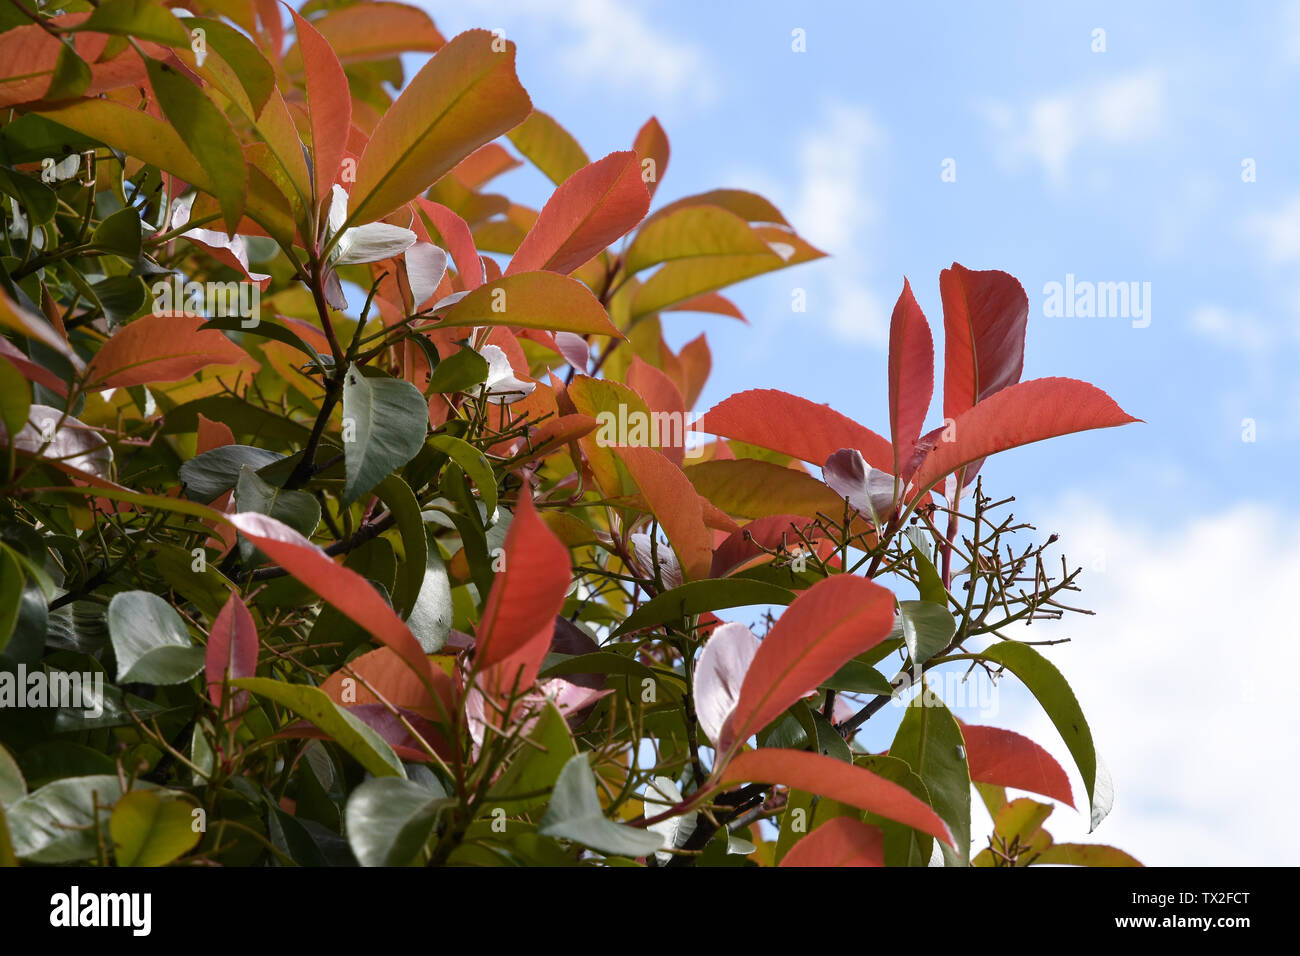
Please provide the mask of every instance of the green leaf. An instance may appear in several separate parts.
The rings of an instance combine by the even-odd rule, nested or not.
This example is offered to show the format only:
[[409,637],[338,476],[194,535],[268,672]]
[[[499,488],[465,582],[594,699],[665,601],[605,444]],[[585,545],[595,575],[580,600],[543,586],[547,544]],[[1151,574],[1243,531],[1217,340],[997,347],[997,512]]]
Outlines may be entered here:
[[429,543],[426,538],[420,506],[411,488],[398,475],[390,475],[376,486],[375,493],[395,517],[404,552],[393,591],[393,608],[404,618],[408,617],[422,589],[426,576]]
[[94,10],[88,18],[73,31],[96,32],[130,36],[175,47],[190,47],[190,35],[177,17],[155,0],[104,0]]
[[29,228],[50,222],[54,217],[58,201],[56,194],[49,186],[35,178],[0,168],[0,191],[16,199],[23,208],[29,220]]
[[[509,816],[516,816],[531,812],[546,803],[546,791],[555,787],[557,780],[571,758],[578,752],[564,717],[553,702],[547,702],[527,737],[533,746],[525,745],[490,790],[487,805],[491,806],[493,800],[499,800]],[[534,794],[522,799],[516,798],[525,794]]]
[[109,603],[107,622],[117,662],[117,683],[138,682],[159,685],[178,684],[190,679],[202,669],[204,664],[204,650],[194,646],[186,624],[175,610],[162,598],[150,592],[137,590],[118,593]]
[[956,631],[956,621],[946,606],[923,600],[899,601],[903,638],[911,657],[913,667],[919,667],[932,657],[947,647]]
[[1018,677],[1034,695],[1060,733],[1080,772],[1090,799],[1090,832],[1095,829],[1110,811],[1113,800],[1113,787],[1107,770],[1097,755],[1090,729],[1072,689],[1056,667],[1030,646],[1019,642],[1007,641],[988,648],[976,655],[953,655],[954,659],[983,659],[1002,665]]
[[141,221],[138,213],[134,207],[128,206],[105,218],[92,232],[91,242],[98,250],[115,254],[133,262],[139,258],[141,250]]
[[146,61],[150,82],[165,116],[182,138],[187,148],[208,174],[209,190],[218,201],[227,227],[232,232],[236,229],[244,211],[248,186],[248,168],[239,138],[225,115],[196,83],[164,63],[151,59]]
[[642,605],[624,620],[612,636],[617,636],[711,611],[757,605],[789,605],[795,598],[794,591],[761,581],[741,578],[719,578],[690,582],[664,592]]
[[579,753],[566,762],[555,785],[547,810],[538,827],[539,834],[570,840],[605,854],[638,857],[647,855],[662,847],[662,837],[658,834],[617,823],[606,818],[600,807],[595,781],[586,753]]
[[246,445],[228,445],[209,450],[181,464],[179,471],[186,495],[193,500],[208,504],[236,486],[243,468],[247,467],[256,471],[284,458],[281,453]]
[[15,630],[21,609],[26,580],[17,559],[7,546],[0,545],[0,654],[3,654]]
[[395,777],[382,777],[365,781],[353,791],[348,800],[345,813],[346,833],[350,846],[362,866],[408,866],[422,863],[421,854],[437,820],[439,811],[449,803],[445,796],[412,781]]
[[428,387],[431,392],[450,393],[466,392],[471,388],[486,381],[489,371],[488,363],[478,352],[471,348],[462,348],[461,350],[438,363],[433,372]]
[[826,681],[821,686],[834,690],[877,695],[892,696],[893,689],[887,678],[865,661],[855,659],[848,662]]
[[684,207],[654,217],[642,226],[626,254],[626,270],[629,276],[654,265],[670,261],[700,257],[766,257],[779,258],[745,220],[721,207],[710,205],[697,205]]
[[367,725],[334,703],[327,694],[317,688],[299,684],[290,684],[269,678],[243,678],[229,682],[231,686],[253,692],[285,706],[322,730],[373,775],[406,777],[405,769],[389,744]]
[[31,403],[31,385],[23,375],[6,359],[0,357],[0,424],[7,433],[6,446],[21,431],[28,421]]
[[163,866],[185,854],[199,842],[202,834],[192,827],[194,805],[183,799],[162,797],[157,792],[140,790],[123,795],[114,808],[108,824],[118,866]]
[[1137,867],[1143,865],[1129,854],[1115,847],[1104,845],[1058,843],[1049,847],[1030,861],[1031,864],[1060,864],[1091,867]]
[[0,744],[0,807],[9,806],[27,794],[27,787],[22,773],[17,763],[9,752],[4,746]]
[[300,351],[322,369],[326,369],[328,356],[323,356],[286,326],[263,317],[255,328],[249,329],[243,327],[244,318],[237,316],[212,318],[200,327],[199,331],[211,329],[223,331],[235,331],[245,335],[251,335],[275,340],[291,346]]
[[462,440],[442,433],[431,436],[428,440],[429,445],[454,460],[473,481],[479,492],[487,517],[491,518],[497,507],[497,482],[491,467],[483,453],[473,446]]
[[[927,867],[932,854],[934,837],[879,815],[868,813],[864,818],[865,822],[881,828],[884,838],[885,860],[887,866]],[[907,789],[911,794],[926,803],[931,804],[929,792],[921,778],[917,776],[905,760],[889,755],[862,755],[854,759],[856,764]]]
[[[64,863],[94,858],[98,851],[98,837],[108,824],[110,807],[122,797],[122,791],[117,775],[95,775],[65,778],[43,786],[5,808],[14,852],[19,858],[38,863]],[[154,789],[154,785],[144,781],[136,781],[136,788]],[[102,829],[97,833],[96,820]]]
[[907,708],[897,733],[889,749],[889,755],[905,760],[926,785],[933,808],[948,825],[956,848],[941,847],[947,865],[969,865],[970,837],[971,832],[970,809],[971,779],[965,755],[964,739],[955,718],[939,698],[923,685],[922,690]]
[[321,509],[318,500],[308,492],[280,489],[266,481],[246,465],[242,465],[235,488],[235,501],[238,512],[251,511],[267,515],[280,521],[307,537],[311,536],[320,521]]
[[406,619],[407,624],[425,652],[429,654],[435,653],[443,647],[452,629],[454,617],[454,608],[448,572],[440,553],[432,529],[424,527],[422,531],[426,541],[426,556],[422,579],[417,596]]
[[345,504],[353,502],[415,456],[424,444],[429,418],[428,406],[418,389],[406,381],[388,378],[367,378],[354,364],[346,373],[343,390],[343,432],[346,477],[343,498]]
[[64,42],[60,49],[49,86],[43,95],[43,99],[54,101],[82,96],[93,79],[90,68],[78,53],[72,43]]
[[948,596],[940,575],[932,561],[926,532],[919,528],[908,528],[906,534],[910,547],[915,557],[919,576],[918,590],[921,600],[933,602],[947,608]]

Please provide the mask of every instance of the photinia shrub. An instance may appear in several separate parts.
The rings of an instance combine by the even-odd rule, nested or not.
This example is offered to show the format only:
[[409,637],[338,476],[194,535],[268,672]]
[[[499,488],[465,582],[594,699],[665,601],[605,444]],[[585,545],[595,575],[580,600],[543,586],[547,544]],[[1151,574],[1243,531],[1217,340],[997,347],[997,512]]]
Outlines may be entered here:
[[[1,385],[0,530],[0,863],[299,865],[922,865],[1133,864],[1116,848],[1055,843],[1042,825],[1055,804],[1007,796],[1009,787],[1105,817],[1111,789],[1076,697],[1052,662],[1008,625],[1063,614],[1079,572],[1053,562],[979,479],[983,459],[1023,444],[1134,421],[1097,387],[1063,377],[1021,381],[1028,302],[1019,282],[1005,272],[944,269],[942,420],[927,423],[935,382],[933,332],[906,282],[892,316],[886,377],[888,437],[789,392],[759,387],[693,413],[713,362],[703,334],[674,352],[661,331],[677,311],[744,319],[721,289],[822,256],[761,196],[724,188],[650,208],[670,158],[667,135],[651,118],[627,148],[594,161],[519,85],[513,43],[483,29],[445,38],[422,10],[396,3],[185,3],[73,0],[57,16],[0,7]],[[1022,681],[1059,730],[1085,792],[1041,746],[1009,730],[960,722],[928,681],[942,667]],[[556,187],[539,211],[492,190],[495,178],[528,161]],[[910,700],[887,753],[867,750],[858,731],[888,704]],[[971,833],[973,790],[995,820],[991,836]],[[408,81],[400,54],[431,55]]]

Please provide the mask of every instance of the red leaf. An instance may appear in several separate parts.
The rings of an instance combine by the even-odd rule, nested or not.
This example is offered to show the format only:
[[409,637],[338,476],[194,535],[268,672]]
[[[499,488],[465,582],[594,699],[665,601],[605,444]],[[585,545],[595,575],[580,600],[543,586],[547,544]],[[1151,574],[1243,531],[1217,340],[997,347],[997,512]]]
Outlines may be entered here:
[[800,595],[784,612],[766,636],[747,673],[737,704],[718,744],[721,751],[746,740],[838,670],[847,661],[873,647],[888,635],[894,623],[894,594],[864,577],[843,574],[824,579]]
[[961,724],[961,730],[965,743],[972,781],[1020,789],[1056,799],[1074,807],[1073,797],[1067,774],[1055,759],[1043,748],[1028,738],[1014,732],[995,727]]
[[987,398],[957,417],[953,426],[955,436],[953,442],[940,442],[921,464],[914,482],[917,488],[925,490],[966,464],[1007,449],[1057,436],[1091,429],[1117,426],[1141,420],[1128,415],[1103,391],[1087,383],[1072,379],[1052,377],[1033,380],[1010,386]]
[[948,829],[932,808],[902,787],[861,767],[822,754],[778,748],[764,748],[737,754],[721,772],[719,782],[723,785],[751,782],[781,784],[854,806],[914,828],[953,845]]
[[[219,710],[222,705],[222,685],[228,669],[230,680],[255,676],[257,664],[259,643],[256,626],[248,610],[238,595],[233,592],[211,625],[205,655],[205,666],[209,698]],[[247,698],[247,691],[235,694],[234,712],[243,711]]]
[[656,118],[652,116],[638,132],[633,147],[642,163],[648,159],[653,162],[652,177],[647,179],[643,176],[649,194],[652,198],[668,165],[670,154],[670,147],[666,134]]
[[871,465],[886,471],[892,467],[893,453],[891,444],[882,437],[830,408],[779,390],[753,389],[732,395],[705,413],[696,425],[701,430],[718,436],[739,440],[784,453],[819,466],[834,452],[847,447],[856,447]]
[[483,266],[469,228],[463,219],[448,207],[419,197],[417,202],[422,212],[429,218],[454,262],[461,281],[466,290],[474,290],[483,284],[485,278]]
[[952,268],[940,272],[940,287],[944,314],[945,346],[944,418],[953,419],[992,394],[1019,381],[1022,373],[1028,299],[1020,283],[1007,273],[995,270],[973,271],[953,262]]
[[210,365],[229,365],[251,363],[251,357],[218,330],[199,330],[205,321],[203,317],[179,313],[147,314],[119,329],[103,346],[88,365],[88,381],[93,388],[121,387],[183,380]]
[[295,23],[303,61],[311,136],[316,201],[320,203],[329,196],[347,147],[351,122],[352,99],[346,74],[330,43],[307,21],[289,7]]
[[[444,706],[441,710],[430,694],[430,690],[396,653],[387,647],[380,647],[354,658],[332,674],[319,686],[339,706],[349,707],[370,704],[383,705],[376,693],[382,696],[387,704],[433,719],[449,713],[454,695],[450,678],[441,670],[435,667],[430,669],[433,689]],[[343,680],[353,678],[352,695],[345,696]]]
[[653,448],[621,446],[614,450],[627,467],[648,507],[665,531],[682,568],[684,580],[695,580],[708,577],[712,561],[712,537],[705,525],[700,496],[682,470]]
[[[733,533],[715,549],[710,577],[725,577],[748,565],[756,558],[769,559],[774,550],[788,551],[804,548],[799,535],[800,531],[817,546],[819,555],[826,560],[833,546],[823,530],[808,519],[796,515],[780,514],[755,519]],[[839,562],[831,560],[832,567]]]
[[688,408],[693,408],[708,379],[711,369],[711,353],[704,333],[684,345],[677,357],[681,365],[683,384],[683,396]]
[[406,624],[367,581],[353,570],[334,563],[322,550],[296,531],[269,516],[243,511],[229,516],[230,523],[260,550],[335,608],[381,642],[394,650],[421,678],[427,686],[433,683],[430,663]]
[[[642,396],[652,413],[668,413],[668,427],[660,430],[658,447],[662,454],[680,468],[684,459],[686,431],[686,405],[679,389],[663,371],[650,365],[639,356],[634,355],[625,379],[627,385]],[[669,433],[665,439],[664,430]],[[681,423],[677,427],[674,422]]]
[[715,292],[707,292],[665,308],[664,311],[683,311],[706,312],[734,317],[743,323],[749,324],[740,310],[731,300]]
[[497,696],[516,686],[521,690],[532,686],[549,647],[557,616],[561,611],[570,582],[571,561],[566,547],[542,521],[533,505],[527,486],[522,489],[504,545],[504,570],[497,575],[489,595],[475,640],[475,663],[481,672],[488,672],[485,691]]
[[577,171],[555,190],[509,263],[506,274],[543,270],[567,274],[578,268],[637,225],[645,217],[649,204],[649,195],[641,179],[639,162],[634,151],[616,152]]
[[906,280],[891,318],[888,372],[890,425],[894,451],[894,465],[890,473],[896,475],[900,473],[900,466],[909,462],[929,408],[934,382],[934,349],[929,325]]
[[779,867],[850,867],[884,866],[883,833],[877,828],[850,817],[836,817],[815,829],[795,843],[783,858]]

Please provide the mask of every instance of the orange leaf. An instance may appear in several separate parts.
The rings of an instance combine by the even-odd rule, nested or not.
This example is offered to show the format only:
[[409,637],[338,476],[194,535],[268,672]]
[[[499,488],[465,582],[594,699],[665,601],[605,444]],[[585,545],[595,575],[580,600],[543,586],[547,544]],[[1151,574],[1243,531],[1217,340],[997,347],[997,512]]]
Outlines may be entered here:
[[650,169],[651,174],[648,178],[643,173],[642,177],[652,198],[668,165],[670,154],[670,148],[667,136],[657,119],[652,116],[639,131],[634,141],[634,149],[641,161],[641,169],[645,170],[646,159],[652,161],[653,165]]
[[577,171],[555,190],[510,261],[506,274],[543,270],[569,274],[637,225],[648,211],[649,196],[640,174],[640,166],[634,151],[613,153]]
[[778,748],[764,748],[738,754],[721,770],[719,782],[723,785],[752,782],[781,784],[854,806],[904,824],[952,845],[952,838],[945,824],[930,807],[901,786],[862,768],[835,758],[815,753]]
[[180,381],[209,366],[218,365],[255,364],[249,355],[218,330],[199,330],[205,321],[202,317],[181,313],[147,314],[119,329],[103,346],[88,365],[88,381],[93,388],[115,388],[154,383]]
[[307,21],[289,7],[295,23],[302,55],[311,132],[315,194],[317,203],[323,201],[330,192],[346,150],[351,123],[351,95],[347,78],[336,54],[328,41]]
[[821,580],[795,599],[765,637],[744,679],[736,706],[724,729],[718,746],[723,750],[750,737],[829,677],[852,658],[870,649],[888,636],[894,622],[894,594],[867,579],[844,573]]
[[649,508],[665,531],[681,565],[685,581],[708,578],[712,560],[712,537],[705,525],[699,496],[682,470],[653,448],[623,446],[615,448],[615,452],[627,467]]
[[485,30],[470,30],[452,39],[424,65],[376,126],[358,165],[357,180],[351,192],[351,210],[347,225],[373,222],[411,200],[478,148],[520,123],[531,111],[531,103],[515,73],[515,45]]
[[877,828],[850,817],[836,817],[799,839],[784,856],[779,865],[783,867],[849,867],[884,866],[883,833]]

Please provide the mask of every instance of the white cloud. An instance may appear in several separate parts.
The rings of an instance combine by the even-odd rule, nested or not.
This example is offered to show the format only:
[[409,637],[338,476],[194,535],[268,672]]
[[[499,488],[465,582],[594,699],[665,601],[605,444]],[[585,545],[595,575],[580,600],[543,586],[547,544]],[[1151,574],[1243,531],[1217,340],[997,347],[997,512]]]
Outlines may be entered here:
[[1197,334],[1219,345],[1247,353],[1256,354],[1264,352],[1277,344],[1283,330],[1271,327],[1252,313],[1229,310],[1217,305],[1205,304],[1195,309],[1191,315],[1191,327]]
[[[1082,603],[1098,612],[1094,618],[1070,615],[1065,622],[1035,625],[1036,638],[1070,636],[1071,642],[1046,649],[1077,694],[1115,783],[1115,809],[1094,834],[1087,834],[1087,816],[1059,807],[1047,824],[1058,841],[1113,843],[1150,865],[1300,864],[1300,836],[1290,819],[1290,800],[1300,783],[1300,742],[1294,708],[1300,674],[1300,638],[1287,599],[1300,572],[1300,519],[1271,506],[1206,500],[1204,513],[1177,527],[1151,528],[1120,521],[1091,499],[1065,500],[1057,521],[1038,524],[1059,531],[1073,563],[1103,559],[1104,572],[1084,573]],[[1007,678],[997,723],[1022,731],[1052,751],[1072,776],[1077,802],[1086,809],[1086,797],[1059,735],[1034,702],[1008,692],[1015,678]]]
[[1052,93],[1019,107],[999,102],[984,105],[985,116],[1000,139],[1000,151],[1005,162],[1015,166],[1027,159],[1038,163],[1056,186],[1065,183],[1072,154],[1090,144],[1113,146],[1139,143],[1152,137],[1159,130],[1165,105],[1165,76],[1159,69],[1149,68],[1128,73],[1094,86]]
[[1292,197],[1279,208],[1272,211],[1259,211],[1247,217],[1243,224],[1243,231],[1256,242],[1264,258],[1276,265],[1300,262],[1300,195]]
[[[568,0],[553,4],[539,4],[531,0],[491,0],[475,4],[464,13],[474,16],[475,24],[492,29],[502,26],[512,40],[511,24],[525,19],[543,34],[546,68],[561,68],[580,81],[596,80],[628,90],[646,90],[660,97],[673,97],[689,92],[693,99],[712,99],[717,85],[705,51],[662,30],[643,10],[617,0]],[[495,17],[505,22],[490,22]]]
[[842,339],[882,348],[888,341],[889,306],[868,280],[873,252],[877,246],[878,207],[868,186],[886,137],[869,113],[861,108],[835,103],[825,108],[823,121],[800,145],[798,156],[798,180],[786,215],[799,233],[832,258],[817,268],[824,278],[825,287],[817,296],[827,305],[823,310],[814,299],[809,309],[825,314],[831,330]]

